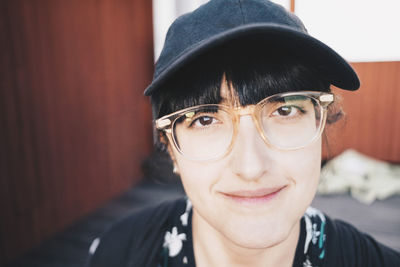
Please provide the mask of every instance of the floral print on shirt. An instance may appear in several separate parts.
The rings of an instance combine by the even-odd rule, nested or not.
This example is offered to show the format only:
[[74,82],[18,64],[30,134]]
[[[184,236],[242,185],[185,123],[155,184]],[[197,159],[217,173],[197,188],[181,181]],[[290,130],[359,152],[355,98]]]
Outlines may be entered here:
[[[184,212],[180,215],[178,223],[165,233],[164,240],[163,249],[160,262],[159,267],[166,267],[189,266],[188,256],[185,253],[185,246],[192,246],[192,244],[188,244],[188,239],[187,238],[191,225],[189,222],[192,209],[192,205],[189,199],[186,199],[186,207]],[[304,246],[304,256],[303,267],[320,267],[325,256],[325,250],[326,236],[325,229],[326,219],[323,213],[316,209],[309,207],[306,211],[303,217],[305,224],[305,229],[306,234]]]
[[303,217],[306,227],[306,236],[305,240],[304,249],[305,260],[303,263],[303,267],[315,267],[322,266],[322,262],[325,256],[325,249],[326,235],[325,231],[326,219],[323,213],[316,209],[311,207],[309,207]]
[[162,264],[158,265],[164,267],[173,266],[188,266],[189,263],[187,255],[184,255],[183,248],[187,242],[187,233],[192,230],[187,228],[190,226],[189,221],[191,215],[192,207],[190,200],[186,197],[186,207],[184,212],[179,216],[180,223],[172,227],[171,231],[167,231],[165,234],[164,239],[163,249],[161,257]]

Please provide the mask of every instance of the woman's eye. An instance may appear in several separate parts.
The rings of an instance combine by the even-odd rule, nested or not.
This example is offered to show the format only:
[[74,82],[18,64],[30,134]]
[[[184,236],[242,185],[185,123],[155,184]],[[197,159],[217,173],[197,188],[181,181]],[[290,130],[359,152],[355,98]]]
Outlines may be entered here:
[[212,124],[217,122],[218,121],[214,118],[209,116],[203,116],[194,120],[192,123],[195,127],[201,127],[208,126]]
[[283,106],[279,108],[272,113],[273,116],[280,116],[289,117],[297,115],[299,111],[299,108],[292,106]]

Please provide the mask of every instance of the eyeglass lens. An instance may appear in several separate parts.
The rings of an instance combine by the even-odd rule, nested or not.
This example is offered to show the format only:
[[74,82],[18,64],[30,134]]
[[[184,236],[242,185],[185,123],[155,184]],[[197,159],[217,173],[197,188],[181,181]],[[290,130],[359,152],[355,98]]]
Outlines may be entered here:
[[[298,95],[275,97],[261,104],[260,112],[256,116],[264,135],[268,142],[276,147],[284,149],[291,149],[303,146],[312,141],[318,134],[321,122],[322,108],[316,100],[308,96]],[[234,115],[230,112],[226,110],[218,108],[218,106],[205,106],[190,111],[176,119],[173,125],[173,135],[176,145],[183,155],[193,159],[204,160],[217,158],[225,154],[230,146],[235,132]]]
[[265,104],[262,110],[260,118],[264,134],[270,143],[279,148],[286,149],[290,149],[303,146],[309,143],[318,133],[320,125],[320,120],[322,109],[315,99],[305,96],[288,96],[283,98],[273,99]]

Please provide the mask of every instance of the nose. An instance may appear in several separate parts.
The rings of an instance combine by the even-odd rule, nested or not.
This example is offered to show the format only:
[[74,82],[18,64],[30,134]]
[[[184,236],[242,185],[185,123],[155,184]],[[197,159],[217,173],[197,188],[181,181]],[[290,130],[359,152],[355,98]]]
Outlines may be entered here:
[[252,116],[242,116],[238,125],[238,131],[233,149],[231,155],[230,166],[233,172],[240,178],[248,180],[256,180],[263,176],[268,171],[268,166],[271,162],[268,155],[267,150],[269,149],[259,133],[251,117]]

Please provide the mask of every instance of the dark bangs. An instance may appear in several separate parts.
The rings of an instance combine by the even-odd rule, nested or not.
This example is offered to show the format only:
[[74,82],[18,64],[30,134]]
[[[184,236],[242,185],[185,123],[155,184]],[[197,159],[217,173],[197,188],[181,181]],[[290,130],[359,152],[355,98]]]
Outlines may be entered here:
[[318,67],[307,64],[308,60],[296,54],[294,48],[289,49],[275,44],[252,45],[249,49],[249,42],[216,48],[187,66],[176,75],[162,88],[151,97],[153,109],[153,115],[155,119],[187,107],[204,104],[217,104],[221,102],[220,88],[223,75],[231,86],[239,101],[244,106],[254,104],[271,95],[284,92],[295,91],[329,91],[330,84],[320,72]]

